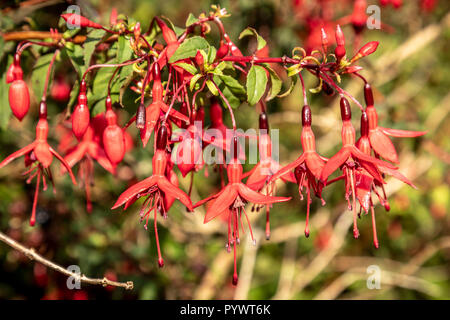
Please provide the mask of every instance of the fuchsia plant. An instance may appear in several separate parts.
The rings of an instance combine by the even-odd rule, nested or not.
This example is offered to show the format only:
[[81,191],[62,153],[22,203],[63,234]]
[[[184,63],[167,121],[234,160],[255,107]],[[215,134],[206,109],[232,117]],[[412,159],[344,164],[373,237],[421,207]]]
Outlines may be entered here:
[[[354,218],[353,235],[358,238],[357,216],[371,210],[374,233],[374,246],[379,246],[376,234],[373,193],[388,211],[389,205],[384,191],[385,175],[390,175],[414,187],[397,169],[398,155],[389,137],[416,137],[426,133],[383,128],[379,124],[371,87],[360,72],[363,68],[355,63],[376,51],[379,43],[375,41],[367,42],[348,59],[344,33],[338,23],[335,28],[335,47],[332,54],[329,49],[333,44],[330,24],[315,30],[314,41],[321,44],[321,50],[294,49],[292,56],[270,57],[266,41],[252,28],[245,29],[239,37],[255,36],[258,49],[255,54],[245,56],[225,30],[222,19],[228,15],[225,9],[212,5],[213,11],[189,19],[184,30],[174,29],[167,20],[155,17],[146,33],[141,30],[140,24],[118,16],[115,10],[110,18],[111,26],[107,28],[84,17],[72,14],[60,15],[63,19],[87,29],[87,35],[98,32],[103,35],[96,45],[100,52],[115,48],[118,59],[106,61],[93,52],[84,70],[74,59],[70,60],[80,73],[76,88],[77,104],[63,125],[70,127],[75,138],[65,128],[59,145],[65,157],[60,156],[47,142],[49,127],[47,120],[46,95],[53,64],[60,51],[66,50],[69,57],[73,57],[74,46],[81,46],[72,37],[56,38],[51,42],[25,41],[19,45],[6,77],[10,84],[9,101],[12,112],[21,121],[30,109],[30,97],[20,64],[21,52],[34,44],[55,53],[48,70],[36,128],[36,140],[0,162],[0,169],[23,154],[30,178],[37,177],[36,191],[30,223],[34,226],[37,197],[41,179],[46,189],[45,174],[52,181],[50,166],[55,155],[76,185],[71,167],[80,162],[79,177],[86,189],[87,211],[92,209],[89,190],[93,177],[94,160],[113,175],[130,148],[128,127],[134,123],[139,131],[143,147],[152,155],[153,175],[131,186],[121,194],[112,208],[128,208],[141,197],[145,198],[139,216],[147,228],[149,219],[153,219],[160,267],[164,265],[157,230],[157,214],[166,218],[174,201],[178,200],[190,211],[211,200],[204,219],[206,223],[223,214],[228,223],[227,251],[234,251],[233,284],[237,284],[236,252],[243,229],[242,216],[246,219],[251,236],[254,240],[246,205],[251,202],[255,208],[266,207],[266,239],[270,238],[269,212],[272,204],[291,200],[287,197],[275,196],[275,181],[280,178],[285,182],[297,183],[301,200],[306,190],[306,221],[305,236],[309,236],[310,205],[313,193],[325,205],[321,190],[332,183],[344,181],[344,194]],[[274,157],[269,127],[270,110],[266,108],[266,101],[289,94],[292,88],[281,95],[282,82],[272,67],[275,63],[284,69],[294,85],[299,78],[304,96],[298,102],[302,126],[300,137],[302,150],[295,161],[282,167]],[[318,154],[312,124],[312,114],[303,77],[307,72],[318,79],[318,87],[309,90],[314,93],[339,94],[342,123],[342,148],[328,159]],[[203,151],[208,146],[215,147],[219,159],[230,159],[217,165],[221,174],[221,191],[192,205],[190,194],[181,190],[176,172],[193,175],[204,166]],[[238,132],[234,113],[242,102],[263,107],[259,115],[259,136],[252,137]],[[238,138],[257,138],[261,160],[248,172],[243,174],[244,147],[238,143]],[[359,101],[339,86],[343,75],[364,80],[365,110]],[[109,76],[107,92],[96,92],[90,85],[107,68],[115,68]],[[350,20],[356,32],[361,33],[361,7],[365,2],[358,0]],[[351,101],[361,113],[361,129],[359,140],[351,121]],[[117,104],[136,112],[122,128],[116,108]],[[138,95],[136,108],[123,104],[121,91],[132,90]],[[213,24],[218,28],[220,36],[218,48],[207,41],[206,35]],[[91,100],[106,107],[94,113]],[[205,109],[210,114],[211,124],[209,129],[204,119]],[[186,134],[172,134],[177,128],[186,129]],[[232,128],[228,128],[223,121],[231,119]],[[335,178],[329,178],[336,171],[342,173]],[[213,128],[221,137],[209,133]],[[126,50],[130,54],[121,60]]]

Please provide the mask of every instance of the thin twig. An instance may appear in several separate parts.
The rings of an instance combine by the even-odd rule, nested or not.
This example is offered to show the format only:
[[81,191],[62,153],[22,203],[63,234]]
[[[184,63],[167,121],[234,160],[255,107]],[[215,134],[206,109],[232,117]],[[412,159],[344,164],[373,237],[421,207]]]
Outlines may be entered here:
[[96,279],[87,277],[84,275],[71,272],[57,264],[45,258],[39,254],[32,248],[27,248],[21,244],[9,237],[4,233],[0,232],[0,240],[11,247],[20,252],[30,259],[38,262],[68,277],[72,277],[75,281],[79,281],[85,283],[96,285],[101,285],[105,287],[109,285],[112,286],[125,288],[127,290],[132,290],[134,285],[132,281],[122,282],[118,282],[110,280],[105,277],[101,279]]

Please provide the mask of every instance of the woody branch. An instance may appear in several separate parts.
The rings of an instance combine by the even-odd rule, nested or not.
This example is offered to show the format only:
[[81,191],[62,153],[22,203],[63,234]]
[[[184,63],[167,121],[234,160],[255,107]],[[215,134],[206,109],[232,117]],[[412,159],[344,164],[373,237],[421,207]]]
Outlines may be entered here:
[[53,270],[54,270],[68,277],[71,277],[77,281],[84,283],[95,285],[110,286],[119,287],[123,288],[127,290],[132,290],[134,285],[132,281],[122,282],[113,281],[105,277],[100,279],[101,278],[91,278],[84,275],[71,272],[59,265],[47,259],[39,254],[32,248],[27,248],[23,245],[1,232],[0,233],[0,240],[9,246],[16,250],[20,252],[30,259],[38,262]]

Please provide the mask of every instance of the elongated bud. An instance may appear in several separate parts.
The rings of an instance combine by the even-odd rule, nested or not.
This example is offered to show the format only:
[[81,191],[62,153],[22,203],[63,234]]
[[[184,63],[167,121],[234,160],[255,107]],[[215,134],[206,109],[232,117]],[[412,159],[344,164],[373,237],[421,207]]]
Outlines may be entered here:
[[103,143],[106,155],[107,155],[113,165],[116,165],[121,162],[125,154],[125,142],[124,138],[123,131],[117,124],[117,117],[115,113],[111,107],[111,100],[109,96],[109,104],[108,101],[108,97],[106,100],[106,108],[107,110],[105,116],[108,124],[103,133]]
[[138,21],[134,27],[133,31],[134,35],[136,41],[138,41],[141,33],[141,27],[139,22]]
[[364,95],[366,106],[373,106],[374,104],[373,92],[369,83],[366,83],[364,87]]
[[379,44],[379,42],[377,41],[372,41],[370,42],[369,42],[359,49],[359,50],[351,60],[351,64],[352,63],[362,58],[371,54],[376,51]]
[[322,46],[324,53],[326,53],[328,49],[329,42],[328,37],[324,28],[321,28],[321,34]]
[[153,100],[156,101],[162,101],[163,93],[163,87],[161,81],[161,77],[159,64],[158,63],[154,63],[153,74],[153,83],[152,92]]
[[355,66],[357,65],[353,66],[346,67],[342,73],[345,73],[349,74],[361,71],[363,68],[360,66]]
[[156,149],[159,150],[165,150],[167,145],[168,135],[168,130],[165,124],[162,124],[159,129],[158,132],[156,142]]
[[68,14],[62,14],[61,16],[64,20],[70,24],[84,28],[88,27],[98,29],[104,29],[101,25],[94,22],[80,15],[76,14],[66,13]]
[[144,104],[142,102],[137,109],[136,118],[136,127],[139,129],[144,129],[146,121],[146,108]]
[[109,21],[110,21],[110,25],[112,26],[117,24],[117,18],[118,14],[117,12],[117,8],[113,7],[111,11]]
[[340,26],[338,25],[337,25],[335,34],[337,45],[334,52],[338,61],[342,60],[342,58],[344,58],[346,54],[345,45],[345,40],[344,35]]
[[269,130],[268,116],[267,115],[265,112],[262,112],[259,117],[259,129],[262,130]]
[[302,126],[304,127],[306,126],[310,127],[312,122],[312,119],[311,110],[309,106],[310,105],[304,105],[302,109]]
[[223,58],[228,55],[229,50],[229,46],[221,40],[220,42],[220,46],[218,50],[217,51],[216,56],[216,60],[219,60]]
[[87,105],[86,83],[84,79],[80,84],[80,91],[78,97],[78,103],[74,110],[72,114],[72,130],[75,136],[79,139],[81,139],[86,131],[89,125],[90,119],[90,112]]
[[23,119],[28,112],[30,105],[30,100],[29,91],[27,85],[23,80],[19,79],[20,80],[14,80],[11,84],[9,88],[9,103],[12,111],[15,117],[20,121]]
[[345,46],[345,39],[344,34],[339,24],[338,26],[337,24],[335,33],[336,41],[337,45],[340,46]]
[[350,105],[348,101],[345,97],[341,97],[340,101],[341,117],[343,121],[347,121],[351,120],[351,109]]
[[360,125],[361,137],[368,137],[369,133],[369,122],[368,117],[366,112],[363,112],[361,116],[361,123]]
[[158,17],[155,17],[155,19],[158,24],[158,25],[162,31],[163,37],[165,41],[167,44],[176,43],[178,40],[176,35],[174,31],[167,26],[165,22]]
[[203,68],[204,64],[204,58],[201,52],[199,51],[201,50],[197,50],[196,56],[195,57],[195,61],[198,67]]

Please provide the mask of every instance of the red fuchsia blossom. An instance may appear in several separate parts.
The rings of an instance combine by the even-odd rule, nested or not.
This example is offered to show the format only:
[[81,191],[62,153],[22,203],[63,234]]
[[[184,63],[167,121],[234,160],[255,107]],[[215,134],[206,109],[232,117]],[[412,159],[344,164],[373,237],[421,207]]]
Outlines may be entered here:
[[[385,208],[388,211],[390,207],[386,197],[383,183],[374,178],[367,170],[361,167],[356,170],[355,175],[356,184],[355,185],[355,193],[360,205],[360,211],[359,216],[361,213],[362,208],[367,215],[370,207],[372,217],[373,237],[373,242],[375,247],[378,248],[379,246],[376,230],[376,225],[374,208],[374,204],[372,198],[372,192],[376,194],[380,202]],[[369,139],[369,120],[365,111],[361,117],[361,137],[356,143],[357,148],[365,154],[370,156],[372,151]],[[388,174],[416,189],[415,185],[405,177],[398,171],[380,165],[378,168],[382,174]],[[377,187],[381,189],[382,195],[377,191]]]
[[241,181],[243,177],[243,168],[237,157],[238,143],[238,139],[235,135],[233,139],[234,150],[232,162],[227,165],[228,184],[218,193],[200,201],[195,204],[194,208],[200,206],[209,201],[213,201],[212,205],[208,208],[203,222],[206,223],[218,216],[224,214],[228,214],[228,241],[226,246],[228,251],[231,251],[231,245],[233,245],[234,251],[234,263],[233,284],[236,285],[238,281],[236,259],[236,244],[240,244],[239,227],[239,223],[243,232],[244,232],[242,221],[242,212],[245,215],[253,242],[256,241],[253,236],[251,225],[245,210],[245,204],[248,202],[255,204],[267,205],[287,201],[291,199],[290,197],[278,197],[263,195],[251,189]]
[[[259,142],[259,150],[260,160],[252,169],[252,170],[243,175],[243,178],[249,176],[245,184],[254,190],[259,192],[263,189],[265,189],[265,194],[272,196],[276,190],[274,190],[275,184],[272,182],[269,183],[270,179],[280,168],[279,163],[272,158],[272,143],[269,134],[269,127],[267,113],[261,112],[259,120],[259,127],[260,131]],[[270,211],[271,205],[266,205],[266,239],[270,240]],[[281,176],[283,181],[296,182],[294,174],[290,172],[288,172]]]
[[[103,122],[97,120],[100,117],[105,117],[101,114],[94,118],[80,141],[73,147],[69,147],[70,142],[66,140],[67,135],[64,135],[61,141],[59,148],[68,151],[64,159],[71,168],[80,162],[80,166],[78,170],[78,175],[81,182],[84,185],[86,197],[86,211],[91,213],[92,209],[90,190],[94,182],[94,160],[106,170],[112,174],[115,174],[116,169],[113,163],[108,158],[100,142],[101,140],[99,136],[104,130],[104,128],[99,128],[99,126],[103,127]],[[73,139],[72,136],[69,137]]]
[[369,138],[372,149],[375,151],[376,155],[380,156],[385,159],[394,163],[398,163],[398,156],[394,146],[388,136],[399,137],[417,137],[426,134],[426,131],[410,131],[395,129],[391,129],[378,126],[378,116],[374,104],[373,93],[370,84],[366,83],[364,89],[364,94],[366,105],[366,111],[369,123]]
[[314,193],[314,194],[322,200],[322,206],[326,202],[322,199],[320,186],[317,181],[320,179],[321,173],[328,159],[319,155],[316,151],[315,137],[311,127],[312,119],[310,106],[304,104],[302,111],[302,124],[301,141],[303,152],[295,161],[283,167],[271,177],[270,181],[274,181],[294,169],[295,178],[299,188],[299,194],[302,201],[303,199],[303,188],[306,188],[307,198],[307,211],[305,227],[305,236],[309,237],[309,220],[311,197],[311,189]]
[[[353,208],[354,220],[353,234],[355,238],[359,238],[359,232],[357,227],[356,198],[356,193],[355,189],[356,183],[356,170],[360,167],[364,168],[373,178],[378,180],[381,183],[385,183],[379,171],[378,167],[385,167],[389,169],[396,169],[393,165],[370,156],[360,151],[355,145],[355,130],[351,122],[351,111],[349,102],[345,97],[341,97],[340,103],[341,111],[341,115],[343,123],[341,132],[343,147],[333,157],[329,159],[327,163],[324,167],[320,176],[320,180],[323,185],[327,184],[328,177],[339,168],[342,170],[345,183],[345,195],[350,207]],[[353,195],[353,203],[350,205],[350,196]]]
[[[153,101],[150,105],[146,107],[145,124],[144,128],[140,130],[141,138],[144,148],[148,142],[150,138],[152,133],[157,125],[160,118],[162,112],[166,113],[169,109],[169,106],[163,102],[163,87],[161,81],[161,76],[159,66],[156,62],[153,69],[153,80],[152,95]],[[188,123],[189,119],[184,115],[177,111],[173,109],[171,109],[168,115],[179,120]],[[138,115],[136,119],[139,119]]]
[[193,211],[192,203],[187,194],[170,182],[166,176],[166,172],[168,159],[166,151],[168,136],[168,130],[165,124],[162,124],[159,129],[156,141],[156,150],[152,160],[153,164],[153,175],[132,186],[122,193],[111,209],[115,209],[123,205],[125,210],[139,198],[146,196],[147,198],[144,202],[140,211],[141,221],[146,220],[144,227],[147,229],[148,221],[152,212],[154,213],[154,225],[158,254],[158,263],[161,268],[165,265],[161,253],[157,228],[157,216],[158,212],[165,218],[167,218],[167,209],[166,205],[170,202],[172,198],[177,199],[183,203],[187,207],[189,211]]
[[53,185],[53,177],[50,168],[54,156],[61,162],[68,171],[74,185],[76,185],[76,181],[69,165],[47,142],[48,130],[48,123],[46,119],[47,115],[47,109],[45,101],[41,101],[40,106],[40,116],[36,128],[36,137],[34,141],[28,145],[5,158],[0,164],[0,168],[5,166],[17,158],[25,155],[25,163],[27,167],[31,167],[24,174],[29,174],[28,183],[36,176],[37,180],[33,204],[32,213],[30,220],[30,225],[34,226],[36,219],[36,208],[41,178],[45,191],[47,187],[45,176],[46,175]]

